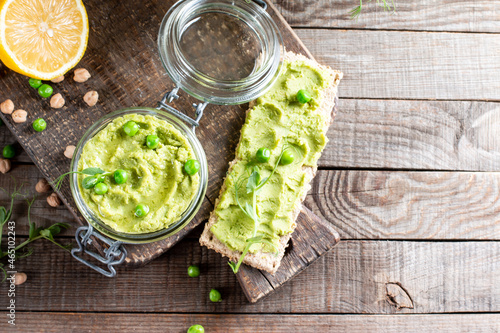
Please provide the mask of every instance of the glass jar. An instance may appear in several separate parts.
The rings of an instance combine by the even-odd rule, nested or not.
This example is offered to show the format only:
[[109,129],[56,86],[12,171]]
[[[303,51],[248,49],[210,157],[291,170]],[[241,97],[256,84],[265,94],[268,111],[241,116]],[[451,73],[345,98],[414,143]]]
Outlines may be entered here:
[[74,173],[70,175],[70,188],[77,207],[87,222],[89,222],[96,230],[110,238],[131,244],[148,243],[164,239],[178,232],[191,221],[198,211],[203,201],[206,192],[208,180],[208,170],[206,157],[203,149],[193,130],[185,124],[182,120],[168,112],[156,109],[144,107],[137,107],[119,110],[111,113],[101,118],[90,127],[83,136],[76,147],[70,166],[70,171],[77,172],[79,163],[83,149],[86,143],[115,119],[130,114],[151,115],[172,125],[184,135],[188,141],[196,156],[196,158],[200,163],[200,168],[198,172],[200,179],[199,187],[195,196],[189,206],[183,213],[180,219],[167,228],[149,233],[143,233],[139,234],[118,232],[103,222],[85,203],[82,197],[80,186],[78,186],[78,174]]
[[284,51],[282,37],[276,24],[263,8],[252,1],[240,0],[186,0],[175,3],[164,17],[159,31],[158,44],[161,60],[168,74],[176,86],[201,101],[216,104],[243,104],[255,99],[267,91],[279,76]]

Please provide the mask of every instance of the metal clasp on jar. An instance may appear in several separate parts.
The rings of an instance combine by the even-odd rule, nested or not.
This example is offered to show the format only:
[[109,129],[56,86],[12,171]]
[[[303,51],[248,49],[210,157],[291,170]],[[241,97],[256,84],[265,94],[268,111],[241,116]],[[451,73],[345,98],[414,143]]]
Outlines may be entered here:
[[180,88],[176,86],[172,91],[166,93],[162,99],[162,100],[158,102],[157,110],[164,110],[176,116],[192,126],[193,133],[198,125],[199,127],[199,122],[203,115],[203,111],[208,104],[208,102],[200,103],[193,103],[192,105],[195,109],[195,119],[192,118],[179,111],[171,106],[167,104],[179,98],[178,92]]

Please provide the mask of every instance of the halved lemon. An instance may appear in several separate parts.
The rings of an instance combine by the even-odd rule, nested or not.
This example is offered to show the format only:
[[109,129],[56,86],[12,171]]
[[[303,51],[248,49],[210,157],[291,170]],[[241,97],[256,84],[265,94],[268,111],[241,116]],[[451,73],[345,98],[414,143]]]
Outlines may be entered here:
[[17,72],[30,77],[45,80],[49,80],[63,75],[77,64],[84,55],[87,44],[89,28],[86,10],[81,0],[0,0],[0,60],[8,67]]

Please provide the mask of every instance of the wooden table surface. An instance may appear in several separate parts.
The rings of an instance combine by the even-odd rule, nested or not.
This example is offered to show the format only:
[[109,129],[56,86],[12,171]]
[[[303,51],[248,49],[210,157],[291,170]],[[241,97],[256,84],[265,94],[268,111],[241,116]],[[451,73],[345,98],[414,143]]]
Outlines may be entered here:
[[[16,289],[16,327],[17,331],[185,332],[191,324],[202,324],[208,332],[240,332],[399,331],[500,332],[500,108],[500,1],[428,0],[396,1],[398,14],[390,15],[371,3],[365,4],[364,12],[358,21],[351,21],[346,13],[356,5],[355,0],[276,0],[275,4],[317,60],[345,73],[341,83],[339,113],[328,134],[330,141],[320,161],[320,169],[306,201],[307,208],[334,225],[343,239],[336,249],[267,298],[255,304],[248,304],[224,258],[198,245],[199,228],[165,255],[141,269],[119,269],[117,278],[108,279],[80,264],[67,253],[43,240],[33,244],[34,254],[17,262],[18,270],[28,273],[28,281]],[[0,177],[0,186],[10,192],[21,181],[32,191],[41,175],[24,152],[13,158],[12,171]],[[56,209],[48,206],[45,195],[38,195],[32,209],[32,216],[40,225],[73,221],[72,215],[62,206]],[[17,200],[14,210],[17,238],[22,239],[28,233],[26,203]],[[0,331],[12,330],[6,322],[7,283],[0,285]],[[15,143],[12,135],[3,126],[0,130],[0,146]],[[195,279],[187,277],[187,265],[200,264],[202,275]],[[208,294],[212,287],[222,292],[223,302],[215,304],[209,301]],[[59,238],[60,242],[70,242],[75,232],[74,227]],[[1,193],[0,204],[7,204],[7,196]]]

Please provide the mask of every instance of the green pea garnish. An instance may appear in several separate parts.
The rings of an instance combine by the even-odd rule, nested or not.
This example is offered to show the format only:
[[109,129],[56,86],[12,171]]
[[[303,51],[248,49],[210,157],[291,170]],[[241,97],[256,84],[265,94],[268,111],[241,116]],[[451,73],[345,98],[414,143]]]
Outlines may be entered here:
[[280,164],[285,165],[291,164],[294,160],[294,153],[289,150],[285,150],[282,155],[282,156],[280,160]]
[[32,125],[34,130],[38,132],[40,132],[46,129],[47,124],[46,122],[43,118],[39,118],[35,120]]
[[41,97],[46,98],[47,98],[51,96],[53,92],[53,88],[49,85],[47,84],[43,84],[38,88],[38,92]]
[[15,151],[14,147],[12,145],[8,145],[4,147],[3,150],[2,154],[4,158],[12,158],[14,157],[16,152]]
[[192,265],[188,267],[188,275],[191,277],[198,277],[200,274],[200,269],[199,267],[195,265]]
[[258,162],[263,163],[265,163],[269,161],[270,157],[271,154],[269,149],[267,148],[261,148],[257,151],[256,156],[256,158]]
[[203,326],[196,324],[198,325],[193,325],[188,329],[187,333],[204,333],[205,331]]
[[135,216],[139,217],[143,217],[147,215],[149,212],[149,207],[146,205],[142,204],[138,204],[135,209],[135,213],[134,211]]
[[194,175],[198,172],[200,168],[200,164],[197,160],[193,159],[187,160],[184,166],[184,171],[189,175]]
[[156,135],[148,135],[146,139],[146,146],[147,144],[148,148],[153,149],[157,148],[160,141],[159,137]]
[[126,171],[121,169],[119,169],[114,172],[113,176],[116,183],[117,184],[122,184],[126,182],[128,178],[128,175]]
[[108,190],[108,186],[104,183],[101,182],[101,183],[96,184],[94,187],[94,192],[99,195],[104,195]]
[[299,103],[304,104],[309,102],[312,98],[312,96],[305,90],[302,89],[298,91],[297,96],[296,96]]
[[209,292],[209,297],[211,302],[221,302],[221,294],[218,290],[214,289],[211,289],[210,294]]
[[125,133],[129,136],[133,136],[138,132],[139,128],[139,127],[137,123],[133,121],[129,121],[123,125],[123,129]]
[[30,78],[29,80],[29,84],[32,88],[37,89],[42,85],[42,81],[38,79]]

